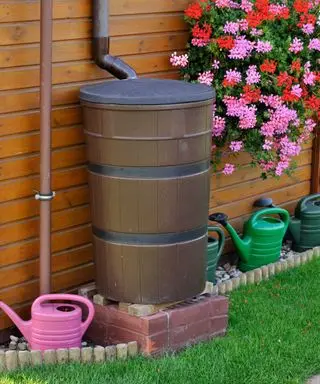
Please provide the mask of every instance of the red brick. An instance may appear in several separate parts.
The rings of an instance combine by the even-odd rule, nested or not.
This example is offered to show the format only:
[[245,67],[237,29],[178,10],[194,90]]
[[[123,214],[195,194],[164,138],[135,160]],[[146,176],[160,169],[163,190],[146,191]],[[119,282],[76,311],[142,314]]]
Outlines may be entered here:
[[91,337],[92,332],[92,328],[97,326],[101,327],[105,327],[109,324],[111,324],[146,335],[157,333],[162,331],[167,328],[168,316],[163,312],[159,313],[149,316],[139,318],[139,317],[129,315],[128,313],[119,310],[117,306],[113,305],[102,306],[100,305],[95,305],[95,315],[94,320],[87,333],[88,337],[92,338]]
[[130,341],[137,341],[139,346],[139,350],[144,354],[148,355],[155,354],[168,350],[168,333],[166,329],[162,332],[148,336],[141,334],[125,329],[117,327],[113,325],[109,325],[108,330],[108,338],[109,344],[126,343]]
[[209,298],[210,313],[210,317],[213,317],[228,314],[229,304],[228,298],[224,296],[213,296]]
[[209,325],[209,320],[208,318],[201,321],[195,323],[191,323],[187,325],[177,327],[177,328],[170,329],[170,346],[174,348],[192,343],[196,340],[200,339],[204,339],[209,337],[210,330]]
[[170,329],[173,328],[192,323],[196,323],[204,319],[209,317],[209,313],[210,307],[208,300],[202,300],[202,301],[189,304],[183,304],[173,309],[165,311],[169,314],[169,325]]
[[219,316],[209,319],[208,324],[209,328],[208,329],[209,334],[211,335],[222,334],[226,331],[228,324],[228,316],[226,315],[222,316]]
[[225,334],[228,321],[228,302],[227,298],[221,297],[211,297],[209,296],[177,306],[172,309],[160,312],[154,315],[141,318],[135,317],[119,310],[117,306],[113,305],[102,306],[96,305],[96,312],[95,317],[87,333],[88,337],[97,344],[104,345],[122,343],[126,343],[130,341],[137,341],[141,352],[146,355],[158,355],[170,350],[177,350],[200,341],[205,340]]
[[116,308],[112,307],[109,311],[107,320],[109,323],[147,335],[160,332],[167,327],[167,317],[165,313],[161,312],[153,315],[142,317],[138,317],[130,315],[128,313],[120,311]]

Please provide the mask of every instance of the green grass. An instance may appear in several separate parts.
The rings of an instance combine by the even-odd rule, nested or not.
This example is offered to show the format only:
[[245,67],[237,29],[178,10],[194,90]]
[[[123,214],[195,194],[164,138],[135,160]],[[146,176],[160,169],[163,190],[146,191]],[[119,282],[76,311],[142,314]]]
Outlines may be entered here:
[[304,383],[307,378],[320,371],[320,259],[295,270],[291,270],[257,286],[244,287],[230,295],[231,308],[229,329],[226,337],[198,345],[179,354],[157,359],[145,359],[141,357],[127,362],[118,362],[101,365],[71,365],[33,369],[15,373],[1,375],[0,384],[57,384],[61,383],[74,384],[78,383],[143,384],[169,383],[180,384],[206,383],[265,384]]

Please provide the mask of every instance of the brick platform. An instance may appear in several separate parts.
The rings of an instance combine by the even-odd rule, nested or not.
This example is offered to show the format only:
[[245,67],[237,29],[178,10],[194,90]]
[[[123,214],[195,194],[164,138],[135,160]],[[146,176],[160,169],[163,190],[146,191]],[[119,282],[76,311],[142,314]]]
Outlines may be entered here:
[[116,344],[135,340],[139,343],[140,353],[147,355],[158,355],[168,351],[173,351],[181,349],[192,344],[219,336],[223,336],[226,332],[228,321],[228,299],[223,296],[216,296],[204,295],[195,299],[176,306],[174,308],[163,310],[156,314],[143,317],[136,317],[119,310],[116,305],[95,305],[96,312],[94,320],[87,332],[87,337],[97,344],[101,345]]

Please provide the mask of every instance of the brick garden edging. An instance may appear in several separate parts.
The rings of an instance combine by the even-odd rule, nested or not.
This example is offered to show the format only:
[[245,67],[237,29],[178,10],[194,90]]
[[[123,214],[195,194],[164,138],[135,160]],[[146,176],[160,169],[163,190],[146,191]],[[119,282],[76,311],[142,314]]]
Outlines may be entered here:
[[264,280],[267,280],[274,275],[292,268],[294,268],[320,257],[320,247],[315,247],[315,248],[289,257],[287,259],[263,266],[254,270],[243,273],[238,277],[233,278],[224,282],[214,285],[211,282],[210,285],[207,284],[206,292],[217,295],[224,295],[238,288],[243,285],[246,285],[259,283]]
[[51,350],[47,350],[42,353],[39,351],[14,351],[10,350],[5,352],[0,350],[0,372],[9,371],[34,366],[54,364],[77,363],[102,363],[117,360],[124,360],[138,355],[138,345],[136,341],[133,341],[128,343],[123,343],[112,346],[102,347],[103,346],[76,348]]

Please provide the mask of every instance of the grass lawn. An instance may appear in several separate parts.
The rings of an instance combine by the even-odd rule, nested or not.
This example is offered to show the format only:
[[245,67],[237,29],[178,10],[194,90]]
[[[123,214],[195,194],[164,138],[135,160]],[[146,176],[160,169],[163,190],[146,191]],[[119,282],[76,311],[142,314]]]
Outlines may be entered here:
[[226,337],[198,345],[179,354],[158,359],[149,359],[139,358],[125,362],[118,362],[101,365],[72,365],[31,369],[23,372],[1,375],[0,384],[57,384],[61,383],[74,384],[78,383],[143,384],[169,383],[180,384],[207,383],[264,384],[304,383],[308,377],[320,372],[320,259],[296,269],[288,271],[257,286],[244,287],[230,295],[231,308],[229,329]]

